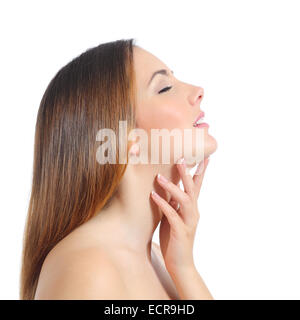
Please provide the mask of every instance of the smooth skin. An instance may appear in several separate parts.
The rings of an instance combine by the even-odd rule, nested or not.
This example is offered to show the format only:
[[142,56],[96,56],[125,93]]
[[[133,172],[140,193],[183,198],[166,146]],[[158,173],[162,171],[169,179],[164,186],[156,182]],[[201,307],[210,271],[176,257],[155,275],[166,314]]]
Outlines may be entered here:
[[[193,248],[195,233],[200,216],[197,205],[197,199],[199,195],[202,182],[204,176],[204,172],[200,175],[196,175],[192,178],[190,174],[185,174],[185,164],[177,164],[178,170],[180,171],[185,191],[182,191],[178,185],[176,185],[162,176],[157,179],[161,186],[173,196],[170,201],[174,201],[180,204],[179,210],[177,212],[173,206],[156,193],[152,194],[154,200],[161,209],[165,216],[161,221],[160,230],[160,245],[166,266],[169,272],[173,272],[178,269],[193,266],[194,262],[193,257]],[[205,162],[205,170],[209,161],[206,157]]]
[[[35,299],[205,299],[212,298],[195,267],[192,250],[199,214],[197,207],[197,200],[207,164],[205,159],[202,173],[192,178],[184,169],[184,165],[176,164],[179,159],[173,159],[170,164],[129,164],[114,197],[108,207],[100,211],[91,219],[73,231],[58,244],[47,256],[42,267]],[[175,78],[170,69],[154,55],[139,47],[134,47],[134,65],[137,82],[137,95],[136,118],[138,127],[148,131],[152,128],[181,129],[204,130],[204,145],[192,144],[193,150],[201,148],[206,159],[217,149],[217,142],[208,132],[207,128],[197,129],[192,126],[194,120],[200,111],[200,104],[203,98],[204,90],[200,87],[185,83]],[[160,247],[152,241],[153,235],[160,222]],[[169,70],[168,76],[159,74],[148,84],[153,72],[161,69]],[[157,180],[158,172],[169,181],[166,185]],[[131,149],[134,155],[139,155],[140,148]],[[153,190],[161,197],[156,199],[150,194]],[[189,169],[198,164],[188,162]],[[180,203],[179,213],[173,209]],[[185,190],[181,190],[179,186],[181,180]]]
[[[160,208],[164,214],[160,226],[160,244],[162,253],[166,267],[172,278],[177,288],[178,293],[181,299],[202,299],[211,300],[213,298],[197,270],[194,263],[193,254],[193,248],[196,229],[200,218],[197,202],[205,172],[210,158],[206,158],[198,166],[197,170],[193,177],[187,173],[184,158],[177,166],[181,175],[184,187],[184,192],[180,189],[179,185],[176,185],[159,174],[157,179],[161,186],[172,195],[169,203],[161,197],[155,192],[151,193],[153,199]],[[178,203],[181,206],[176,210]]]

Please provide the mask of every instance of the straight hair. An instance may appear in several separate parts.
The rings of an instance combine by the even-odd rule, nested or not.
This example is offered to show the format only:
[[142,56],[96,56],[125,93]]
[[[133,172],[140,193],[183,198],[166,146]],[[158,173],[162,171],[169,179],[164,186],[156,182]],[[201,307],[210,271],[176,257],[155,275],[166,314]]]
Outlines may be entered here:
[[[105,163],[100,165],[96,158],[96,152],[100,142],[96,141],[97,132],[102,128],[111,128],[118,137],[119,120],[127,121],[127,134],[135,127],[135,77],[133,63],[133,55],[134,39],[122,40],[115,41],[101,44],[87,50],[60,69],[49,83],[39,105],[35,127],[33,169],[31,192],[24,231],[21,273],[20,298],[23,300],[34,299],[41,268],[46,257],[56,244],[76,228],[87,221],[107,205],[112,198],[126,169],[128,160],[125,164],[118,164],[120,155],[116,154],[116,164]],[[116,147],[118,151],[119,145],[117,138]]]

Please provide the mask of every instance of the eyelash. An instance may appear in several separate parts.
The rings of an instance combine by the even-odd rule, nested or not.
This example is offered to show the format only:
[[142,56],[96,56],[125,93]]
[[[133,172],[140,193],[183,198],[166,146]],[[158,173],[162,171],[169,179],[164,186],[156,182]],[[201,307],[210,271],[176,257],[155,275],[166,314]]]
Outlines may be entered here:
[[168,91],[173,87],[171,86],[167,87],[166,87],[159,91],[158,94],[160,94],[164,92]]

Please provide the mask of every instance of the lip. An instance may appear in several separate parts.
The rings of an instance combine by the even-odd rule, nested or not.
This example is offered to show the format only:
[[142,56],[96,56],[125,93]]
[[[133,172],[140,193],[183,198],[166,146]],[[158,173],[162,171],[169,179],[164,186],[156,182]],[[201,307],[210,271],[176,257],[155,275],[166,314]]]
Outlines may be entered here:
[[197,128],[209,128],[209,125],[206,123],[201,123],[201,124],[194,126]]
[[205,114],[202,110],[202,113],[201,111],[199,115],[198,115],[193,123],[193,127],[197,121],[205,116]]

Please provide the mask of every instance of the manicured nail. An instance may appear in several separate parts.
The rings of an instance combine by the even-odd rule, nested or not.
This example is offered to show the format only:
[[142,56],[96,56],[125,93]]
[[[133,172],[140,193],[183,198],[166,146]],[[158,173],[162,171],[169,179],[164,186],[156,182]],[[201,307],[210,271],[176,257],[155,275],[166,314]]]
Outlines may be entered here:
[[168,181],[163,175],[159,174],[158,173],[158,178],[161,182],[165,183],[169,182]]
[[151,193],[155,198],[159,198],[159,196],[156,192],[152,190]]

